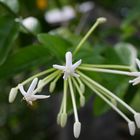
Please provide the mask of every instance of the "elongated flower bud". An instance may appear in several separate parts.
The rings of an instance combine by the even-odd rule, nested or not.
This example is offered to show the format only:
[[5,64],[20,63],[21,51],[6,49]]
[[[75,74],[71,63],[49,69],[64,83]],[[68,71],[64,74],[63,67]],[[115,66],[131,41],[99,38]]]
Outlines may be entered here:
[[53,92],[56,86],[56,82],[52,82],[50,83],[49,92],[52,93]]
[[82,108],[85,104],[85,98],[86,97],[82,96],[80,98],[80,105]]
[[134,116],[135,121],[138,128],[140,128],[140,113],[136,113]]
[[65,126],[67,122],[67,114],[66,113],[62,113],[61,116],[61,127],[65,127]]
[[117,101],[113,98],[112,97],[111,101],[113,105],[117,106]]
[[83,95],[85,91],[85,85],[84,84],[80,84],[80,89],[82,93]]
[[57,116],[57,124],[60,125],[61,121],[61,116],[60,112]]
[[41,92],[43,88],[40,88],[44,85],[44,81],[43,80],[39,80],[37,88],[39,88],[38,91],[39,94]]
[[17,95],[18,91],[18,89],[16,88],[12,88],[9,95],[9,103],[15,102],[14,101]]
[[135,128],[136,130],[135,125],[135,123],[132,121],[128,123],[128,126],[130,134],[131,135],[133,136],[135,133]]
[[104,17],[100,17],[96,20],[100,23],[102,23],[106,22],[107,19]]
[[79,137],[81,130],[81,123],[78,121],[77,120],[74,124],[73,129],[74,137],[77,138]]

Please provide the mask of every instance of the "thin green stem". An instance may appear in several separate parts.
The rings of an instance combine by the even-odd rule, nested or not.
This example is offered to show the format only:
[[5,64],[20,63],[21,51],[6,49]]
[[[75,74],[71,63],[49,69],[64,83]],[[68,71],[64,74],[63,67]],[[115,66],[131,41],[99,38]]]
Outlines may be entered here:
[[107,69],[93,68],[81,66],[79,66],[78,69],[88,71],[92,71],[106,73],[116,74],[123,75],[132,76],[132,73],[130,72],[117,70]]
[[64,80],[64,102],[63,109],[63,113],[66,113],[67,101],[67,93],[68,85],[67,80]]
[[77,81],[73,78],[72,79],[72,80],[80,96],[84,96],[83,95],[78,85]]
[[97,90],[92,86],[93,85],[86,80],[88,79],[82,78],[84,79],[83,82],[92,90],[101,98],[109,105],[120,115],[125,119],[128,123],[132,121],[120,110],[113,104],[105,97]]
[[101,21],[97,19],[95,23],[86,34],[81,40],[75,49],[73,53],[73,56],[78,52],[87,39],[96,28],[100,23],[101,23],[103,22],[99,22]]
[[111,69],[125,70],[126,70],[130,71],[131,69],[131,67],[130,66],[118,65],[103,65],[89,64],[81,64],[83,65],[79,65],[81,66],[93,68],[98,68]]
[[92,79],[87,76],[81,72],[79,71],[77,71],[78,74],[85,79],[94,85],[96,85],[96,87],[97,87],[101,90],[105,92],[105,93],[109,95],[115,99],[121,104],[125,107],[131,112],[134,114],[136,114],[136,111],[134,110],[127,104],[118,97],[108,90],[96,82]]
[[[32,81],[34,78],[42,76],[51,72],[57,69],[51,68],[47,70],[46,70],[35,75],[22,82],[21,84],[24,85]],[[18,89],[18,87],[16,87],[14,88]]]
[[61,71],[57,70],[56,71],[50,74],[50,75],[43,79],[43,84],[39,87],[33,91],[33,94],[35,94],[47,84],[55,78],[60,72]]
[[68,78],[68,79],[70,90],[72,101],[74,111],[75,121],[78,122],[79,120],[77,110],[76,103],[75,99],[74,92],[71,80],[71,77]]

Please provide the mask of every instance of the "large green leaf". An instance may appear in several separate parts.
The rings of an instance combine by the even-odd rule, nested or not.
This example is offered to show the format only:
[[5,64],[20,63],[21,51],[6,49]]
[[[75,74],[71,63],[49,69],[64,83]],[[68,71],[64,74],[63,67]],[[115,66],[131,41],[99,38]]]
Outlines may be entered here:
[[0,4],[1,3],[10,8],[13,12],[17,13],[19,10],[19,4],[18,0],[0,0]]
[[49,50],[47,51],[51,51],[49,52],[54,55],[58,60],[63,61],[64,61],[64,57],[67,50],[68,51],[72,45],[70,42],[65,39],[64,39],[61,37],[56,35],[44,34],[39,34],[38,37],[39,41]]
[[6,62],[1,66],[0,67],[0,79],[7,78],[7,77],[15,75],[17,73],[25,71],[26,69],[30,69],[30,68],[35,66],[39,66],[43,64],[44,64],[48,65],[50,61],[51,58],[49,53],[48,53],[47,49],[46,49],[40,45],[32,45],[34,46],[29,46],[21,49],[16,53],[11,56],[9,56]]
[[14,19],[13,19],[8,16],[1,16],[0,19],[0,65],[5,61],[8,55],[9,51],[10,51],[14,41],[15,41],[15,40],[17,36],[19,27],[17,22],[16,24],[14,21]]

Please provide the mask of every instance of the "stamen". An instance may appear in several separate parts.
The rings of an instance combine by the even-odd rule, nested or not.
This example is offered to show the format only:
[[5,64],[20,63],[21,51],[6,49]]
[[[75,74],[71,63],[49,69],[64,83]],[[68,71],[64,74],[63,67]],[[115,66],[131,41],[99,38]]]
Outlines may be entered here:
[[130,134],[131,135],[133,136],[135,134],[136,126],[135,128],[135,123],[132,121],[128,123],[128,126]]

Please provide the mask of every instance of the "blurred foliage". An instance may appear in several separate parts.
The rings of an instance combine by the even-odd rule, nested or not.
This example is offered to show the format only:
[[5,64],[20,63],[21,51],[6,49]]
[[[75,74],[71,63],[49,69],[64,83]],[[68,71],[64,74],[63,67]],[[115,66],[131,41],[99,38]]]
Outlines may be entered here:
[[[52,66],[53,63],[63,63],[64,55],[67,50],[73,50],[77,44],[94,22],[98,16],[109,16],[108,22],[97,29],[83,46],[80,52],[75,56],[75,60],[83,59],[83,63],[102,64],[116,64],[133,65],[135,53],[134,50],[136,49],[139,56],[140,48],[140,34],[139,30],[140,24],[140,1],[138,0],[133,1],[131,0],[124,1],[120,0],[93,0],[95,8],[85,13],[81,13],[76,9],[77,5],[87,1],[85,0],[80,0],[78,1],[70,0],[0,0],[0,139],[3,140],[23,140],[27,139],[36,140],[53,139],[53,134],[49,134],[49,129],[52,125],[56,124],[55,120],[59,107],[56,109],[55,116],[51,117],[55,114],[49,113],[54,109],[54,105],[59,104],[58,99],[35,104],[34,108],[30,108],[23,104],[20,104],[20,96],[14,104],[10,105],[7,100],[10,89],[28,77],[39,71]],[[139,86],[133,87],[128,84],[128,79],[124,76],[93,73],[89,75],[122,98],[131,105],[138,111],[140,111],[140,91]],[[44,18],[46,13],[55,8],[61,8],[66,5],[71,5],[75,10],[76,16],[72,20],[62,23],[51,24]],[[35,34],[25,28],[26,32],[22,32],[23,25],[15,19],[30,17],[28,16],[33,16],[39,20],[41,28],[41,33]],[[110,108],[98,97],[94,96],[94,101],[92,105],[94,115],[100,115],[108,110]],[[93,95],[92,92],[87,90],[85,94],[87,103]],[[71,113],[71,102],[67,104]],[[52,95],[52,98],[56,96],[61,97],[61,94],[57,95]],[[60,88],[55,92],[61,92],[61,88]],[[58,86],[61,87],[60,85],[61,81],[59,81]],[[117,22],[119,24],[113,24]],[[44,90],[43,92],[49,92]]]

